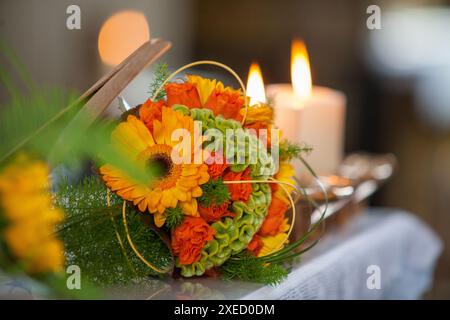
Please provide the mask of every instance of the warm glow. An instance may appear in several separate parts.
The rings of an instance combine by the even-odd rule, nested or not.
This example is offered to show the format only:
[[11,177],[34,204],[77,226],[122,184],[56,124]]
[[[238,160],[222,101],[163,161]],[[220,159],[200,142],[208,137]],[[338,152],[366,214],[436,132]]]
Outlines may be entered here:
[[262,103],[266,103],[266,98],[263,79],[261,69],[257,63],[252,63],[250,67],[249,72],[247,84],[247,96],[250,97],[250,106]]
[[126,58],[141,45],[150,39],[150,33],[148,23],[143,13],[137,11],[127,10],[118,12],[107,19],[100,29],[98,40],[98,48],[101,59],[103,62],[109,65],[116,65],[123,61]]
[[310,68],[308,54],[305,45],[302,41],[298,40],[294,40],[292,43],[291,54],[291,76],[293,88],[295,95],[299,98],[303,100],[309,97],[311,93],[312,87],[311,73]]

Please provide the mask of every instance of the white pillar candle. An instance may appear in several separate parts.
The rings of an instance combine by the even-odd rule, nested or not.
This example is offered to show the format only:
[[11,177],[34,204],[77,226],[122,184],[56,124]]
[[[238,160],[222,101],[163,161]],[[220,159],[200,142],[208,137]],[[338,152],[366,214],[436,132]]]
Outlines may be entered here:
[[[275,110],[275,123],[281,131],[283,137],[293,142],[299,143],[303,142],[311,146],[313,150],[309,155],[305,157],[308,162],[319,175],[325,175],[334,174],[343,158],[346,98],[343,93],[329,88],[314,86],[306,99],[299,99],[290,84],[275,84],[267,86],[267,95],[273,102]],[[296,172],[299,177],[304,176],[302,172],[303,168],[297,162],[296,167]]]
[[[329,88],[313,86],[312,83],[308,52],[303,42],[299,40],[294,40],[291,49],[291,74],[292,84],[275,84],[267,86],[267,95],[273,102],[275,109],[275,123],[282,132],[282,136],[295,143],[306,143],[314,149],[306,158],[317,174],[322,175],[335,174],[342,159],[343,155],[346,99],[343,93]],[[298,163],[294,163],[296,171],[298,177],[303,178],[307,176],[302,172],[303,167]]]

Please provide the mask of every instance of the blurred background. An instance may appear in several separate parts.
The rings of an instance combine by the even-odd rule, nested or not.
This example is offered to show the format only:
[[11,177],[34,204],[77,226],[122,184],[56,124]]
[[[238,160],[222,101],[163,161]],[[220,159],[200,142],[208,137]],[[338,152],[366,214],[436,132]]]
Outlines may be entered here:
[[[289,63],[290,46],[293,38],[301,37],[307,45],[311,64],[313,83],[343,91],[347,97],[345,153],[361,150],[377,153],[393,152],[396,156],[399,164],[395,177],[371,200],[371,205],[403,208],[417,215],[434,229],[446,244],[437,268],[434,285],[427,298],[450,298],[450,14],[450,0],[382,1],[286,0],[280,1],[258,0],[229,0],[225,2],[201,0],[149,0],[145,1],[87,0],[1,0],[0,5],[0,38],[14,50],[37,82],[43,85],[54,85],[83,92],[111,68],[106,47],[103,58],[99,53],[99,35],[101,27],[110,16],[122,10],[134,10],[147,20],[151,37],[159,37],[172,41],[172,49],[161,59],[174,68],[194,60],[205,59],[217,60],[229,65],[245,79],[250,63],[255,60],[260,63],[266,83],[290,82]],[[145,86],[135,86],[127,96],[131,104],[140,103],[147,96],[146,85],[152,74],[142,73],[137,81]],[[373,3],[381,8],[381,29],[369,30],[366,24],[369,14],[365,11]],[[69,30],[66,25],[68,16],[67,7],[73,4],[78,5],[81,11],[81,29]],[[4,88],[0,88],[0,101],[7,99]],[[125,36],[147,37],[145,33],[137,35],[133,32]],[[132,19],[133,24],[139,28],[139,19]]]

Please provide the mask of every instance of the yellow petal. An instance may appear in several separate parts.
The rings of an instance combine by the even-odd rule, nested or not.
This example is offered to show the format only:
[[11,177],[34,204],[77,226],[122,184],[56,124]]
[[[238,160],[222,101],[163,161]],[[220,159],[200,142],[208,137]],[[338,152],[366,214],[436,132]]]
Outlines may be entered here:
[[204,170],[200,171],[200,178],[198,182],[199,184],[203,184],[209,181],[210,176],[209,175],[207,171],[207,167],[208,166],[204,165],[206,168],[206,170]]
[[178,200],[182,202],[187,201],[187,197],[188,199],[186,192],[183,190],[179,190],[181,189],[177,188],[177,192],[176,193]]
[[215,80],[207,79],[197,75],[187,75],[188,81],[192,83],[196,86],[200,99],[202,106],[206,105],[205,104],[212,92],[216,87],[216,85],[217,81]]
[[156,207],[160,200],[162,195],[162,193],[157,191],[152,191],[149,196],[149,205],[152,207]]
[[181,202],[180,204],[183,211],[186,215],[197,217],[199,216],[197,204],[197,201],[194,199],[190,200],[192,201]]
[[121,151],[125,153],[130,157],[135,158],[138,154],[144,150],[149,146],[153,145],[154,141],[150,133],[143,123],[134,116],[129,115],[126,122],[120,123],[112,133],[112,143]]
[[129,117],[128,115],[127,121],[131,122],[136,129],[137,133],[142,140],[143,141],[147,143],[147,146],[153,146],[155,143],[153,138],[150,132],[143,122],[134,116],[130,115]]
[[158,213],[158,212],[154,214],[154,222],[157,227],[162,227],[164,224],[166,219],[166,215],[162,213]]
[[197,186],[198,187],[195,187],[192,191],[192,197],[200,197],[202,194],[202,190],[201,188]]
[[141,212],[145,212],[147,208],[147,202],[144,200],[142,201],[138,204],[138,208]]
[[268,254],[273,252],[274,250],[278,250],[282,248],[283,247],[282,243],[286,240],[286,233],[280,233],[274,236],[262,237],[261,236],[262,243],[263,241],[263,246],[260,251],[258,255],[258,257],[264,256]]
[[170,205],[170,197],[169,192],[165,191],[163,191],[162,194],[161,201],[160,199],[160,204],[164,206],[165,207],[169,207]]
[[198,166],[196,165],[183,165],[181,175],[185,177],[197,174],[198,170]]
[[157,120],[154,120],[153,125],[153,136],[157,143],[158,144],[164,144],[164,138],[163,127],[161,122]]

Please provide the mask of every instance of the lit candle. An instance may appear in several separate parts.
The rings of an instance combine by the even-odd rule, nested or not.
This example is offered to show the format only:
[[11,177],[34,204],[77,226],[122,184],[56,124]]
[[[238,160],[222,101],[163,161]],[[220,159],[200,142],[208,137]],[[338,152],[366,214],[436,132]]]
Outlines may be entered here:
[[253,62],[250,67],[249,72],[246,89],[247,96],[250,98],[249,104],[250,106],[264,104],[266,103],[266,97],[264,84],[261,70],[258,63]]
[[[326,87],[312,86],[311,75],[308,56],[305,46],[302,42],[295,40],[292,45],[291,60],[291,72],[292,84],[275,84],[267,86],[267,96],[273,100],[275,111],[275,123],[282,132],[282,137],[298,143],[304,142],[312,147],[313,151],[306,158],[318,175],[326,175],[335,173],[343,157],[346,97],[343,93]],[[303,176],[300,164],[295,163],[297,176]]]

